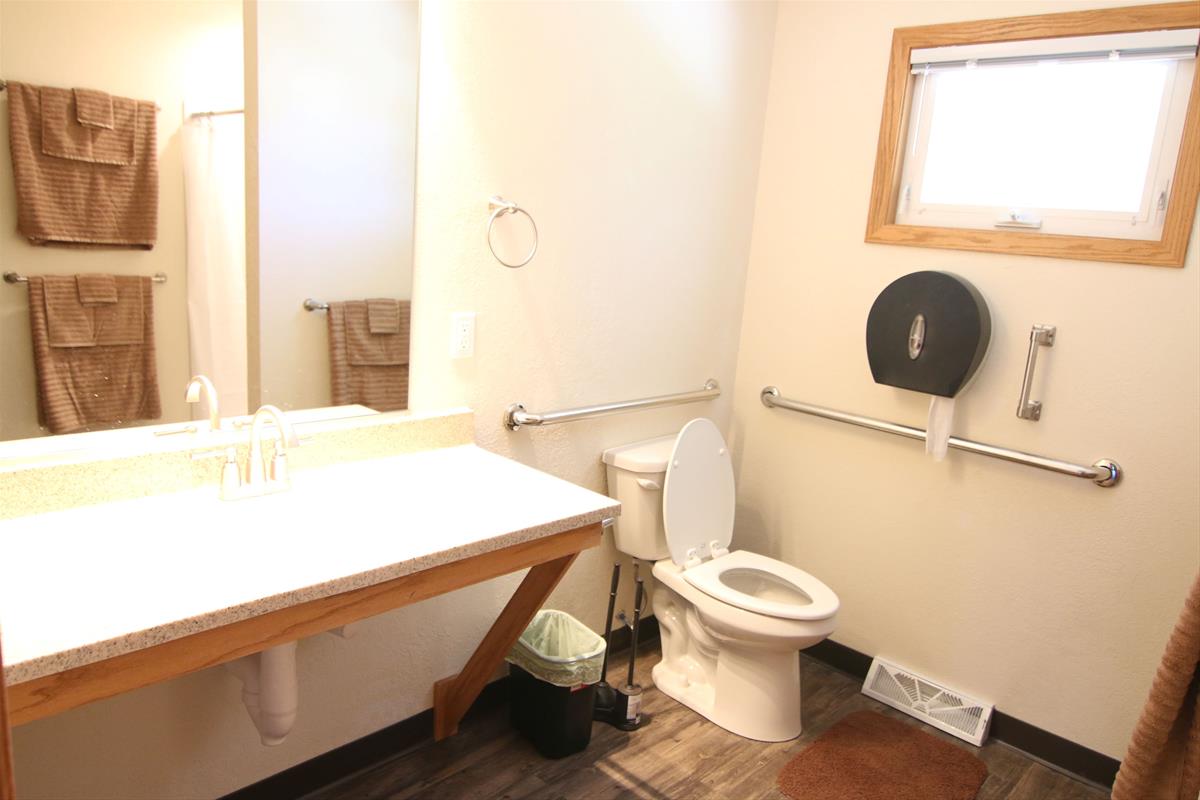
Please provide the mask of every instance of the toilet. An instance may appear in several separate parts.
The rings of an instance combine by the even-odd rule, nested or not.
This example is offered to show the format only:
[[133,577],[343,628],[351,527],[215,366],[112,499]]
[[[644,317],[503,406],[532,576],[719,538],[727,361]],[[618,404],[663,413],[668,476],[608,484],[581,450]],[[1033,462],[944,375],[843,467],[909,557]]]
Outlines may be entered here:
[[614,529],[617,549],[635,558],[654,561],[652,603],[660,630],[663,658],[652,670],[656,688],[731,732],[750,739],[773,742],[793,739],[802,732],[799,651],[823,640],[833,631],[840,601],[831,589],[809,573],[774,559],[744,550],[729,551],[735,511],[735,491],[731,458],[722,435],[712,421],[702,418],[691,421],[675,436],[666,436],[605,450],[610,494],[624,506]]

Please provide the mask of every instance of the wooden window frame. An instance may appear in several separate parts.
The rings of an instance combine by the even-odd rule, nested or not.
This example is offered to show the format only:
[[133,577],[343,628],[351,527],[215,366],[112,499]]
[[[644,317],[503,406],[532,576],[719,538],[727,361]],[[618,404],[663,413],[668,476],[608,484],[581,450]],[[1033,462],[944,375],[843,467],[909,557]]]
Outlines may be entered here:
[[1161,239],[1154,241],[1016,231],[914,226],[895,223],[911,89],[910,56],[913,49],[945,46],[1200,27],[1200,2],[1182,2],[1019,17],[894,29],[865,238],[865,242],[1173,267],[1183,267],[1200,190],[1200,63],[1193,76],[1182,137]]

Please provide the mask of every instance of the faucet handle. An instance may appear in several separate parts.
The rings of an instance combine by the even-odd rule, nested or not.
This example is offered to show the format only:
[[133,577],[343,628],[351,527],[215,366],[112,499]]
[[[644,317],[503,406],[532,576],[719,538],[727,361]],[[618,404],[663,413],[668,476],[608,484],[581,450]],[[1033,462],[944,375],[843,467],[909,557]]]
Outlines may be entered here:
[[272,460],[270,468],[270,480],[276,483],[290,484],[287,456],[286,453],[277,451]]
[[222,467],[221,480],[221,498],[230,499],[237,496],[242,486],[241,472],[237,459],[237,452],[235,447],[228,447],[225,451],[225,461]]

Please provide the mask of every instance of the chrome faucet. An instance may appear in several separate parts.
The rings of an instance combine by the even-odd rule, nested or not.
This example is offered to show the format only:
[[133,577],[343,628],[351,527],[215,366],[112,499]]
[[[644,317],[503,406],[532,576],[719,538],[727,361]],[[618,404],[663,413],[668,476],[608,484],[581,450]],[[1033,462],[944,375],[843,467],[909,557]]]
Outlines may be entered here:
[[210,430],[216,431],[221,429],[221,422],[219,414],[218,396],[215,386],[207,376],[199,374],[192,377],[187,386],[185,397],[187,403],[198,403],[203,392],[209,416]]
[[[250,449],[243,488],[250,494],[254,494],[285,490],[290,487],[287,465],[287,448],[299,446],[299,439],[290,423],[286,419],[282,411],[274,405],[267,404],[260,407],[254,414],[250,429]],[[264,462],[262,443],[262,429],[269,416],[277,427],[277,441],[269,471]]]

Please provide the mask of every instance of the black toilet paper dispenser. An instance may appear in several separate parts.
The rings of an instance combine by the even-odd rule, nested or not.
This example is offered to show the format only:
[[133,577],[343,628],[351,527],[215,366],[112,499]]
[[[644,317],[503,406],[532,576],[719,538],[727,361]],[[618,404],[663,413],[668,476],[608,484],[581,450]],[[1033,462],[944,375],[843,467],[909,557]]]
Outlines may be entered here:
[[871,371],[875,382],[944,397],[954,397],[970,380],[982,362],[990,341],[991,323],[987,304],[976,288],[964,279],[944,272],[922,271],[902,276],[887,286],[875,300],[868,315],[866,330],[866,348]]

